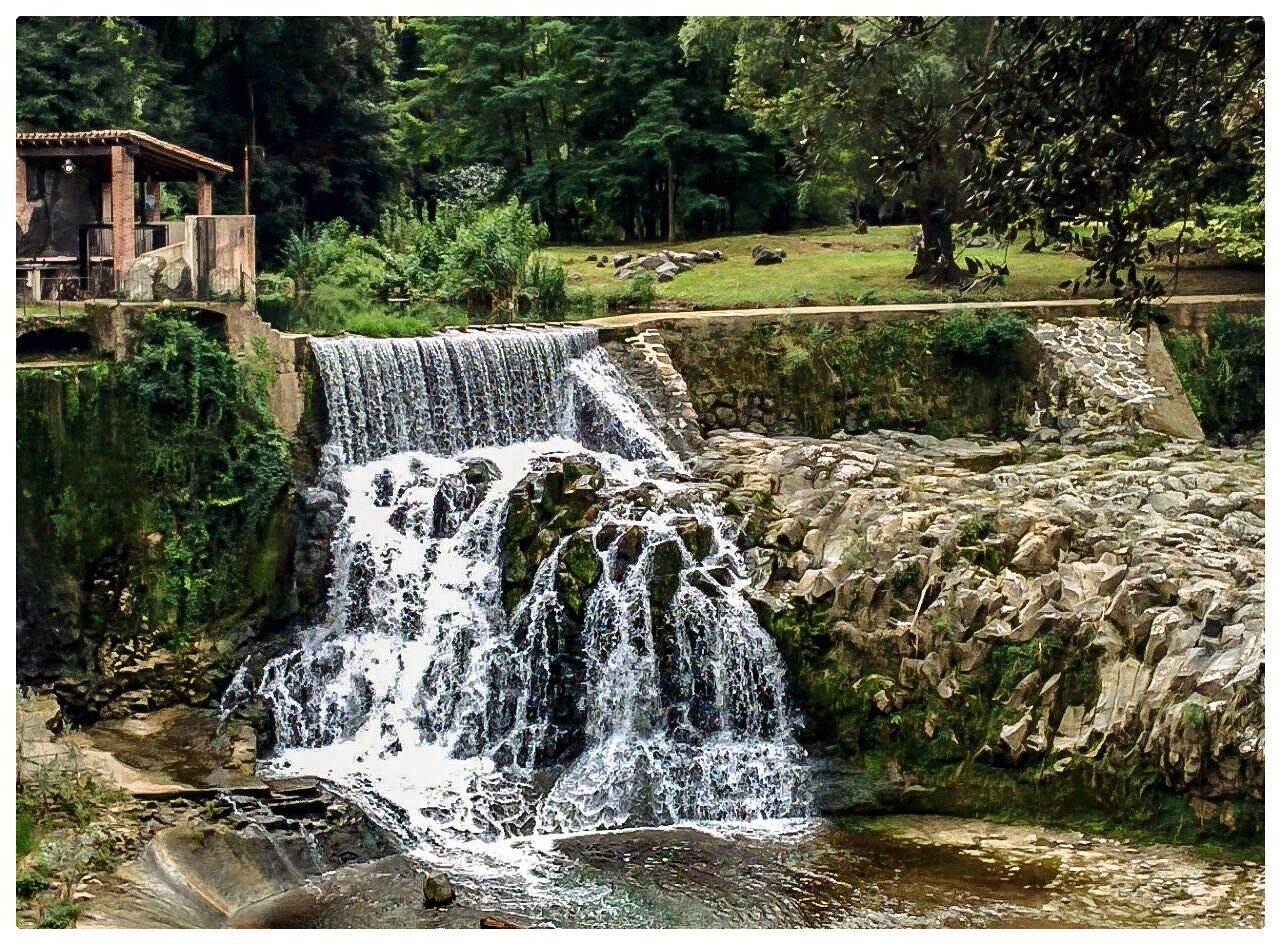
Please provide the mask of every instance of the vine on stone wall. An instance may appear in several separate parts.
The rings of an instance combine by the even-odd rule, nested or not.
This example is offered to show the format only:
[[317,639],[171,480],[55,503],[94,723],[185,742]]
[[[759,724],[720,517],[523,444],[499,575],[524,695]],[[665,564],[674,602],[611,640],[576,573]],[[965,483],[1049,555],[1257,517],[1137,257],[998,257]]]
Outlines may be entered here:
[[286,510],[281,500],[289,479],[289,450],[267,407],[269,352],[256,351],[242,364],[197,325],[178,312],[149,317],[142,327],[137,357],[122,364],[100,364],[73,370],[28,370],[18,377],[18,471],[19,591],[20,673],[37,675],[92,665],[94,649],[106,640],[147,636],[180,650],[203,631],[265,603],[275,589],[278,534]]

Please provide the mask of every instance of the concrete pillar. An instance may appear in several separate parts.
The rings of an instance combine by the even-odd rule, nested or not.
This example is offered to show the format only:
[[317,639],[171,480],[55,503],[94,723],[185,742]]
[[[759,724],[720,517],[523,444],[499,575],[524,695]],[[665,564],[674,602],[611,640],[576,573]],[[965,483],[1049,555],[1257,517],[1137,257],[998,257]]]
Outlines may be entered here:
[[159,222],[161,217],[160,206],[160,198],[161,184],[153,181],[147,181],[145,185],[146,198],[144,202],[145,212],[145,222],[150,223]]
[[113,252],[113,262],[116,288],[122,288],[125,274],[135,258],[134,235],[134,159],[123,146],[112,146],[111,151],[111,213]]
[[196,215],[206,216],[213,214],[212,196],[212,181],[204,172],[197,172],[196,179]]

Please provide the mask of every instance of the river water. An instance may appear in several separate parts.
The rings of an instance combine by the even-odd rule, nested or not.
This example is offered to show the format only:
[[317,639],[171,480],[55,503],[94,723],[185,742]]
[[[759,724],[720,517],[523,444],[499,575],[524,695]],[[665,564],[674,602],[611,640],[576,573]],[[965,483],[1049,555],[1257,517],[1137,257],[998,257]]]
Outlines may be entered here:
[[[733,531],[645,417],[639,395],[616,370],[589,327],[448,331],[428,338],[380,340],[346,337],[313,340],[330,418],[319,483],[345,496],[345,513],[334,537],[331,598],[292,648],[266,665],[255,691],[273,716],[278,751],[261,765],[265,777],[321,777],[395,837],[401,855],[335,870],[233,916],[240,926],[361,927],[473,926],[480,915],[503,915],[520,924],[595,927],[966,927],[1178,923],[1179,916],[1122,890],[1088,913],[1064,889],[1058,872],[1068,857],[1094,855],[1060,836],[1042,856],[1038,838],[966,836],[941,844],[815,817],[807,758],[795,739],[782,659],[746,601],[747,579]],[[600,572],[576,619],[566,611],[557,571],[569,537],[555,537],[517,602],[503,598],[503,534],[513,489],[568,457],[600,476],[598,513],[584,528]],[[446,870],[459,891],[459,907],[437,911],[422,908],[421,869]],[[987,839],[1003,845],[1000,855],[981,851]],[[691,528],[706,541],[684,541]]]

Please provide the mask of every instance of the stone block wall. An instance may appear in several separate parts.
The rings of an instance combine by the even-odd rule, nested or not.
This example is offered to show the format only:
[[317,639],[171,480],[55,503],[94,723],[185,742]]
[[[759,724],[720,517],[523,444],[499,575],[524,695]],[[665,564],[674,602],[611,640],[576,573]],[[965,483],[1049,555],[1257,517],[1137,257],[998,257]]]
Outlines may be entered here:
[[947,354],[938,338],[943,316],[920,317],[897,313],[879,317],[839,314],[801,319],[750,320],[739,324],[679,319],[628,336],[625,343],[646,363],[684,423],[706,432],[737,429],[763,435],[829,435],[889,428],[949,437],[971,435],[1021,439],[1030,434],[1035,442],[1079,441],[1122,427],[1131,433],[1145,429],[1180,438],[1204,439],[1155,327],[1131,331],[1112,318],[1029,319],[1026,336],[1001,358],[980,364]]

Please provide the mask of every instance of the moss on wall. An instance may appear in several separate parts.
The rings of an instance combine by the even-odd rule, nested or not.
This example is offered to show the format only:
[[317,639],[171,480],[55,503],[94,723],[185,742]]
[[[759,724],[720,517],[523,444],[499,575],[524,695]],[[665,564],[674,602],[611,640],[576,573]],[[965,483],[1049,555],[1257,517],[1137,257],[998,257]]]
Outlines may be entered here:
[[827,748],[877,776],[891,769],[914,789],[882,790],[879,797],[887,808],[906,811],[1002,817],[1135,830],[1154,837],[1251,845],[1261,839],[1263,824],[1262,803],[1245,799],[1226,802],[1215,820],[1197,814],[1189,800],[1168,788],[1153,759],[1146,755],[1118,756],[1108,753],[1052,755],[1016,765],[989,749],[999,741],[1000,727],[1017,722],[1024,709],[1008,704],[1019,682],[1036,670],[1042,679],[1061,672],[1060,693],[1050,721],[1056,726],[1066,704],[1093,704],[1100,691],[1094,660],[1078,640],[1047,634],[1026,642],[996,642],[969,672],[959,674],[959,690],[944,702],[931,684],[901,685],[902,653],[895,647],[881,652],[863,633],[843,629],[822,610],[793,603],[777,614],[761,606],[759,614],[783,655],[795,704],[805,717],[804,739]]
[[219,344],[181,316],[153,316],[143,324],[137,357],[126,362],[19,372],[17,379],[18,529],[18,641],[20,682],[83,675],[99,680],[130,657],[156,649],[182,654],[198,637],[270,605],[278,595],[287,521],[288,448],[265,406],[271,366],[256,355],[238,363]]
[[858,432],[878,428],[895,428],[929,433],[943,438],[976,433],[1003,436],[1022,428],[1035,374],[1035,343],[1021,321],[999,310],[925,319],[802,325],[785,319],[740,330],[722,327],[673,329],[664,336],[674,364],[686,380],[704,427],[755,427],[762,432],[828,436],[837,431]]

